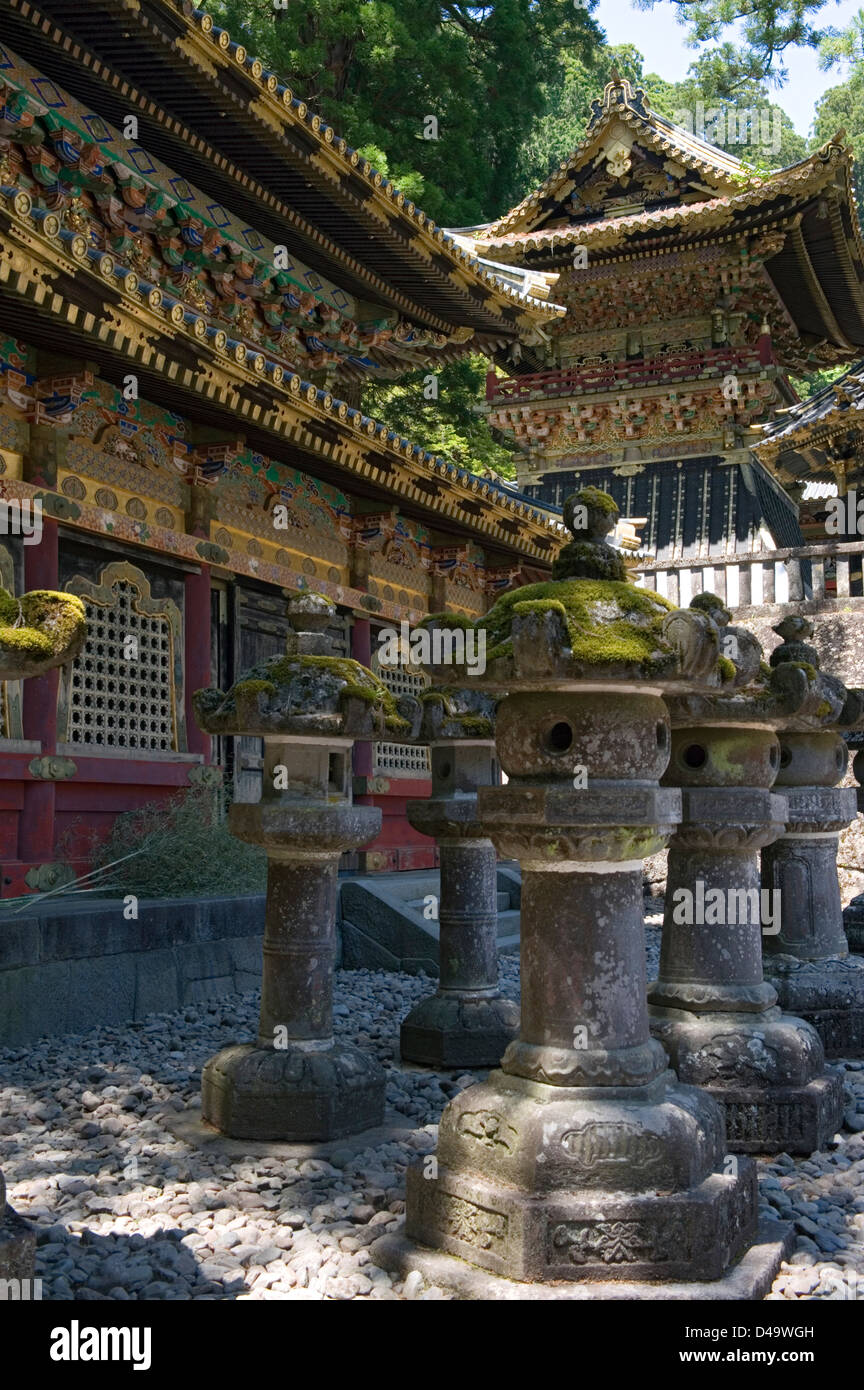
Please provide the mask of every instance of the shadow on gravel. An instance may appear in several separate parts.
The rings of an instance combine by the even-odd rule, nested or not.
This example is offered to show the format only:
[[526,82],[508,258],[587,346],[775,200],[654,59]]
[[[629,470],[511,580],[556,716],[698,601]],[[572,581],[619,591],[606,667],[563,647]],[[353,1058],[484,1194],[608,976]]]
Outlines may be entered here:
[[232,1299],[249,1292],[245,1272],[241,1273],[228,1251],[220,1271],[204,1266],[213,1264],[212,1258],[202,1266],[191,1249],[181,1243],[188,1231],[170,1228],[149,1237],[138,1234],[99,1234],[85,1229],[79,1236],[58,1225],[38,1228],[36,1275],[42,1279],[42,1301],[110,1301]]

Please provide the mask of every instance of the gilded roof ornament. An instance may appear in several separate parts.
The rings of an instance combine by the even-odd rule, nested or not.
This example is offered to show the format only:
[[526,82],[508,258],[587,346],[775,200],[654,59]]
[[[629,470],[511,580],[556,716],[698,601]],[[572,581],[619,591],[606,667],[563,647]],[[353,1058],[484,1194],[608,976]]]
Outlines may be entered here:
[[604,87],[603,96],[592,101],[590,106],[591,114],[587,129],[589,134],[606,114],[624,107],[647,120],[650,104],[642,87],[633,87],[628,79],[620,77],[617,69],[613,67],[610,80]]

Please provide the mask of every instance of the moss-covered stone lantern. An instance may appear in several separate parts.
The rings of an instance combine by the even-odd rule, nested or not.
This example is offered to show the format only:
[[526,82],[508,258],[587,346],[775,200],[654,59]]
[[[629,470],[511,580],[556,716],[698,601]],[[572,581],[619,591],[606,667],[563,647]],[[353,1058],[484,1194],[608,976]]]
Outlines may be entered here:
[[[854,897],[843,914],[844,927],[850,952],[864,955],[864,892]],[[857,783],[857,805],[859,814],[864,814],[864,735],[859,733],[856,737],[856,749],[852,764]]]
[[[620,555],[604,541],[618,514],[612,498],[587,488],[568,501],[564,517],[574,536],[554,565],[553,580],[507,593],[479,623],[487,632],[487,671],[475,684],[497,695],[496,747],[509,784],[478,790],[478,817],[501,854],[520,859],[523,874],[521,936],[521,1033],[506,1049],[499,1069],[449,1102],[442,1116],[436,1160],[408,1169],[406,1237],[383,1237],[372,1248],[373,1260],[401,1270],[414,1268],[472,1298],[601,1297],[613,1281],[634,1296],[670,1296],[697,1281],[720,1281],[743,1255],[738,1297],[763,1294],[781,1257],[779,1247],[757,1246],[755,1170],[749,1158],[726,1164],[723,1110],[705,1093],[678,1083],[648,1025],[642,904],[642,859],[662,847],[681,816],[681,792],[658,784],[670,756],[670,727],[664,692],[722,686],[717,631],[705,613],[675,610],[667,601],[628,582]],[[441,684],[453,684],[454,672],[432,671]]]
[[228,1047],[208,1062],[202,1076],[203,1118],[224,1133],[235,1137],[297,1141],[327,1140],[379,1125],[383,1118],[385,1077],[377,1062],[352,1045],[333,1039],[332,982],[336,942],[337,870],[341,853],[372,840],[380,828],[380,809],[352,805],[350,753],[354,741],[410,734],[411,728],[384,685],[358,662],[333,655],[327,630],[336,608],[323,596],[308,594],[291,599],[287,608],[293,630],[285,656],[270,658],[246,673],[227,694],[211,689],[196,692],[193,705],[200,728],[211,734],[257,736],[264,740],[263,792],[259,803],[232,805],[228,825],[239,838],[265,847],[268,869],[261,1008],[257,1041]]
[[780,929],[779,907],[772,894],[761,894],[757,851],[782,834],[787,813],[785,798],[771,791],[782,760],[774,723],[784,715],[820,705],[824,694],[802,672],[786,683],[761,662],[760,644],[746,629],[728,626],[729,615],[714,594],[696,597],[691,606],[707,613],[717,628],[726,678],[720,690],[666,696],[672,720],[672,756],[663,783],[682,788],[682,819],[670,842],[659,978],[648,991],[652,1034],[661,1040],[681,1080],[700,1086],[725,1107],[728,1148],[735,1152],[813,1152],[835,1133],[842,1117],[843,1093],[840,1076],[825,1069],[822,1042],[808,1022],[780,1011],[774,984],[763,980],[762,947]]
[[809,619],[797,615],[783,619],[773,630],[784,640],[769,656],[776,680],[808,682],[820,698],[777,721],[781,760],[776,784],[789,804],[784,833],[762,853],[763,887],[777,890],[781,901],[779,932],[763,939],[765,974],[776,988],[782,1006],[809,1020],[819,1032],[828,1056],[860,1056],[864,1051],[864,958],[850,954],[844,928],[837,864],[838,833],[857,816],[856,789],[838,786],[846,771],[849,751],[840,731],[863,723],[864,691],[848,690],[839,680],[819,670],[819,656],[808,640],[814,629]]

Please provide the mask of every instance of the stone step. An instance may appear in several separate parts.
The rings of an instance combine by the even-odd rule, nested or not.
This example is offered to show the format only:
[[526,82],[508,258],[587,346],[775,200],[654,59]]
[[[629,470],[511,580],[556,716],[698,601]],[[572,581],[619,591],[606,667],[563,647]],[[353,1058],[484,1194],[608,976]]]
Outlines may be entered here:
[[519,937],[520,913],[518,909],[509,909],[498,914],[498,938],[499,942],[505,937],[515,935],[517,942]]
[[[438,971],[438,921],[426,915],[428,897],[437,897],[440,891],[439,875],[424,870],[408,873],[348,876],[341,881],[339,914],[342,964],[346,968],[373,968],[425,973],[434,977]],[[496,939],[499,952],[510,953],[518,951],[520,919],[519,907],[521,884],[518,870],[510,862],[498,865],[498,885],[496,900],[498,915]]]
[[[510,911],[510,894],[506,891],[502,890],[496,893],[498,915]],[[425,906],[425,896],[413,898],[406,901],[406,906],[422,913]],[[432,887],[429,892],[433,892]]]

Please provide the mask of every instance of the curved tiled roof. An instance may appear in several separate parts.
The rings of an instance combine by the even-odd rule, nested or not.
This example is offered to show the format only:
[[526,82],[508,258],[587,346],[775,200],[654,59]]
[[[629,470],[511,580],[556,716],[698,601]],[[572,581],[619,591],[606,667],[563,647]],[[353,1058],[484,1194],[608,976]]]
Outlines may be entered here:
[[540,228],[533,232],[516,230],[499,234],[490,228],[477,238],[477,245],[488,251],[529,251],[577,244],[598,250],[612,248],[642,233],[684,227],[690,232],[722,226],[731,221],[736,212],[753,208],[782,196],[813,193],[832,179],[837,165],[851,166],[853,151],[843,140],[841,132],[812,155],[792,166],[768,175],[754,176],[743,189],[683,204],[558,227]]
[[[297,235],[296,247],[311,246],[321,268],[356,294],[363,283],[369,300],[399,292],[432,318],[470,325],[477,334],[516,338],[520,329],[561,316],[561,308],[527,294],[493,274],[362,157],[272,71],[187,0],[148,0],[145,5],[117,5],[111,0],[37,0],[7,0],[10,39],[27,58],[37,51],[46,57],[46,34],[55,42],[53,75],[77,92],[101,84],[112,104],[123,90],[125,110],[140,109],[155,123],[169,164],[179,144],[191,174],[203,167],[210,183],[229,179],[235,192],[281,223],[284,236]],[[350,268],[351,284],[341,275],[339,262]],[[63,28],[51,35],[53,21]]]

